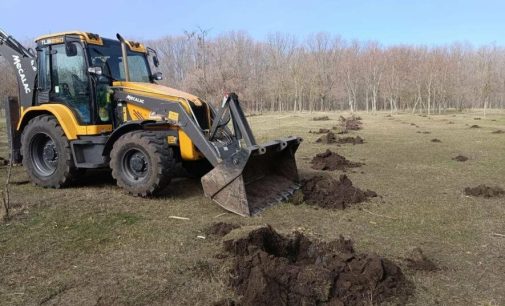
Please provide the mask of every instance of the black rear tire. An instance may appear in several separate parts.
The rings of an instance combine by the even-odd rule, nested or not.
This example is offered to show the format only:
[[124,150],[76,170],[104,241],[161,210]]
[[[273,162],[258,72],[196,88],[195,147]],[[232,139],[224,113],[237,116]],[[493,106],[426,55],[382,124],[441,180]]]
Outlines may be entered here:
[[117,181],[117,185],[127,191],[131,194],[137,196],[145,197],[157,194],[169,184],[175,170],[176,162],[172,148],[169,147],[165,137],[157,135],[153,133],[144,131],[134,131],[121,136],[114,144],[111,154],[110,166],[112,170],[112,176]]
[[26,127],[24,128],[21,139],[22,147],[23,164],[30,178],[35,184],[44,187],[57,188],[66,187],[78,173],[78,169],[74,166],[70,144],[56,118],[50,115],[41,115],[30,120]]

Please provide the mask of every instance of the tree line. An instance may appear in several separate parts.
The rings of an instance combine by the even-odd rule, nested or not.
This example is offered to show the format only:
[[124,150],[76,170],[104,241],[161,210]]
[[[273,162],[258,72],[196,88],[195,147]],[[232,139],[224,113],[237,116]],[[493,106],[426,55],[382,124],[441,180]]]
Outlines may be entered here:
[[[408,45],[385,46],[373,41],[350,41],[325,33],[318,33],[301,40],[292,35],[280,33],[272,33],[263,41],[255,40],[245,32],[231,32],[211,37],[206,30],[199,29],[179,36],[169,36],[145,42],[157,51],[161,63],[158,69],[164,76],[163,84],[192,93],[212,102],[219,103],[224,93],[231,91],[238,93],[243,105],[251,112],[284,111],[323,111],[342,110],[375,112],[381,110],[432,113],[442,113],[448,109],[483,108],[503,108],[505,104],[505,48],[492,44],[476,48],[466,43],[455,43],[450,45],[433,47]],[[15,82],[13,74],[0,60],[0,98],[13,93]]]

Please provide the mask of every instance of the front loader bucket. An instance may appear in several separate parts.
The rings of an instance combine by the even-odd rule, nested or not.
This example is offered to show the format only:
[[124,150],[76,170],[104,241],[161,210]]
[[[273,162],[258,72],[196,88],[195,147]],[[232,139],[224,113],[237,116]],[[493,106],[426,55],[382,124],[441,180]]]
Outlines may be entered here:
[[276,203],[289,198],[299,187],[299,179],[295,158],[295,154],[302,138],[291,137],[281,140],[277,140],[261,145],[243,149],[225,159],[201,179],[205,195],[227,210],[243,216],[251,216]]

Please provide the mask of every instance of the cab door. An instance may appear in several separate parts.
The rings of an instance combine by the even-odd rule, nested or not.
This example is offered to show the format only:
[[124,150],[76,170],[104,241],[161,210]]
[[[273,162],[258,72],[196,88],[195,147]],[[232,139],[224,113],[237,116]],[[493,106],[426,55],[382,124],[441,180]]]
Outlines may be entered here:
[[61,103],[67,105],[73,112],[80,123],[87,126],[93,122],[92,116],[90,84],[84,50],[79,42],[69,42],[66,44],[50,45],[49,55],[49,62],[46,67],[49,66],[50,83],[49,96],[50,103]]

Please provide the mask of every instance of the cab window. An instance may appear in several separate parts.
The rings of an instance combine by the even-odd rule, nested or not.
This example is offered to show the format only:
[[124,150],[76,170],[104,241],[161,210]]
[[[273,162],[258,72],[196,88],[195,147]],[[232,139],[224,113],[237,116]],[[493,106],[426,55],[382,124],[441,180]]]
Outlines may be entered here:
[[52,101],[64,103],[73,109],[82,123],[88,124],[91,122],[90,107],[89,81],[86,69],[86,64],[83,50],[80,44],[76,42],[72,42],[76,51],[72,56],[67,56],[64,44],[52,46],[51,55],[52,53],[51,68],[51,86],[50,97]]
[[[135,82],[144,82],[148,83],[150,80],[148,68],[148,64],[144,55],[142,54],[128,54],[128,64],[130,77],[130,81]],[[121,79],[125,79],[124,70],[124,66],[121,60],[120,71]]]

